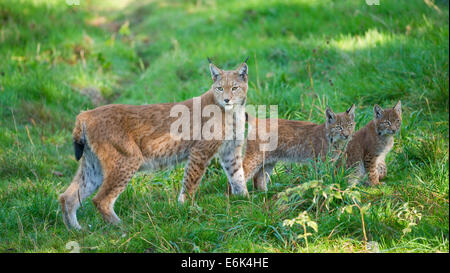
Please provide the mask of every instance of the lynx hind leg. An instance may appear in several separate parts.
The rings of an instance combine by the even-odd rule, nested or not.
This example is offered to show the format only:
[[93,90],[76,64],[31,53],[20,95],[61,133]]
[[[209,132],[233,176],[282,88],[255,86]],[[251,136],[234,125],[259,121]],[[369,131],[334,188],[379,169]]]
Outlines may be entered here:
[[102,184],[103,178],[102,169],[99,161],[96,155],[90,150],[89,146],[85,146],[84,154],[81,160],[80,165],[74,178],[70,185],[63,194],[59,196],[64,222],[68,228],[82,229],[78,222],[76,213],[82,202],[88,197]]
[[274,164],[267,164],[263,166],[265,167],[260,168],[253,178],[253,184],[255,189],[262,191],[267,191],[267,184],[269,180],[270,182],[270,176],[273,170],[274,166]]
[[377,169],[379,176],[379,178],[380,180],[385,178],[387,175],[387,167],[385,162],[383,161],[379,163],[378,162]]
[[112,224],[116,224],[120,223],[120,219],[116,214],[114,210],[114,205],[116,200],[126,187],[128,183],[140,166],[142,162],[142,158],[138,156],[134,157],[128,157],[120,155],[117,153],[112,157],[115,161],[105,164],[104,173],[104,180],[99,190],[93,199],[93,202],[105,221]]

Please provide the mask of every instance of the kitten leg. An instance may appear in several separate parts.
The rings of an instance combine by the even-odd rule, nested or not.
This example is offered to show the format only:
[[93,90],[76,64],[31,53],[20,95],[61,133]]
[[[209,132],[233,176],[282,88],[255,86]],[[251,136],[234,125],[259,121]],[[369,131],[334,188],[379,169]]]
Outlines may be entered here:
[[245,179],[245,181],[247,181],[251,178],[253,178],[258,171],[262,168],[263,164],[263,160],[262,153],[257,152],[251,153],[247,152],[245,155],[243,163],[243,167]]
[[368,173],[369,179],[369,184],[372,186],[378,185],[380,184],[379,180],[379,176],[377,168],[377,162],[376,158],[370,158],[365,161],[365,167]]
[[275,164],[266,164],[261,168],[260,168],[258,172],[254,175],[253,180],[253,184],[255,189],[262,191],[267,191],[267,183],[270,179],[270,176],[273,170]]
[[387,167],[385,162],[384,161],[380,161],[382,162],[379,162],[377,166],[377,170],[379,175],[379,179],[381,180],[385,178],[387,175]]
[[354,173],[353,171],[350,175],[349,182],[350,185],[355,185],[360,183],[363,179],[365,175],[365,169],[364,164],[362,161],[358,161],[356,165],[350,166],[354,168]]

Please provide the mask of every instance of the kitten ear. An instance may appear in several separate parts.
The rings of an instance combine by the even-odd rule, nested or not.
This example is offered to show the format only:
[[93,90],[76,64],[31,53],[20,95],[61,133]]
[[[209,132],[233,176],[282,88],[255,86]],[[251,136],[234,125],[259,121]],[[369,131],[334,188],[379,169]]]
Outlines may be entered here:
[[249,58],[248,56],[243,63],[242,63],[238,69],[238,73],[239,75],[244,81],[247,80],[248,73],[248,69],[247,62]]
[[383,116],[383,113],[384,111],[379,105],[375,104],[374,107],[374,113],[376,118],[379,119]]
[[401,115],[402,112],[401,107],[401,101],[399,100],[395,106],[393,108],[397,113],[397,114]]
[[336,115],[335,114],[331,109],[331,108],[327,106],[326,111],[326,117],[329,124],[331,124],[335,123],[336,119]]
[[346,110],[346,112],[353,121],[355,118],[355,104],[353,104],[350,108]]
[[218,80],[219,79],[221,74],[221,70],[214,65],[209,57],[207,58],[209,63],[210,63],[210,70],[212,78],[214,82]]

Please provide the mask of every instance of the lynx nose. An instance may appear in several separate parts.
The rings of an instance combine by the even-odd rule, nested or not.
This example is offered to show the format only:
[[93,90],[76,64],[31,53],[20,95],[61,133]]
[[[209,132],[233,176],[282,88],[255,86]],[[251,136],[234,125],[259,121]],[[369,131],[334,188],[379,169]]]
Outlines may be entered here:
[[224,99],[224,102],[227,103],[231,100],[228,99]]

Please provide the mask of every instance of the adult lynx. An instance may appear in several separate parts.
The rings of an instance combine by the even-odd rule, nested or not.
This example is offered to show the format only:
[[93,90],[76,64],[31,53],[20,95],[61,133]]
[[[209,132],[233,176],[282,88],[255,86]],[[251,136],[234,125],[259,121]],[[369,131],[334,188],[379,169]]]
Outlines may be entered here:
[[385,177],[387,173],[387,167],[385,162],[385,158],[388,152],[392,149],[394,142],[394,135],[400,130],[402,121],[401,112],[401,103],[399,100],[393,108],[383,109],[377,105],[374,106],[374,119],[364,127],[357,131],[352,139],[348,144],[346,151],[347,162],[347,166],[357,166],[357,179],[359,179],[368,173],[370,186],[379,184],[379,180]]
[[[115,224],[120,221],[113,209],[116,199],[125,188],[131,178],[138,170],[157,169],[187,160],[182,187],[178,200],[183,203],[188,196],[193,196],[212,157],[217,154],[231,184],[232,194],[248,195],[242,168],[242,146],[244,141],[245,121],[245,107],[248,84],[248,67],[245,60],[236,70],[226,71],[220,69],[210,62],[210,70],[213,81],[211,88],[199,97],[177,103],[169,103],[137,106],[133,105],[107,105],[83,112],[77,116],[73,135],[76,158],[81,160],[78,170],[70,186],[59,198],[62,209],[64,221],[68,227],[81,228],[77,220],[76,212],[82,202],[99,187],[99,191],[92,200],[105,220]],[[203,125],[214,118],[215,138],[204,139],[202,129],[196,121],[197,117]],[[189,128],[183,138],[174,137],[173,124],[180,123],[179,113],[173,109],[185,110],[187,114],[180,124],[183,129]],[[231,125],[235,134],[231,138],[223,137]],[[215,113],[213,117],[208,117]]]
[[[275,150],[266,152],[261,151],[260,146],[262,142],[260,137],[256,136],[255,140],[248,140],[243,165],[246,180],[253,177],[253,181],[255,189],[267,191],[267,187],[266,183],[277,161],[298,162],[302,162],[325,156],[330,149],[333,152],[343,152],[346,143],[351,137],[354,131],[355,125],[355,105],[352,105],[346,112],[342,113],[336,114],[329,108],[326,109],[326,122],[322,124],[317,124],[309,122],[278,119],[278,144]],[[265,122],[270,123],[270,119],[256,119],[248,115],[250,125],[252,129],[258,131],[258,122]]]

